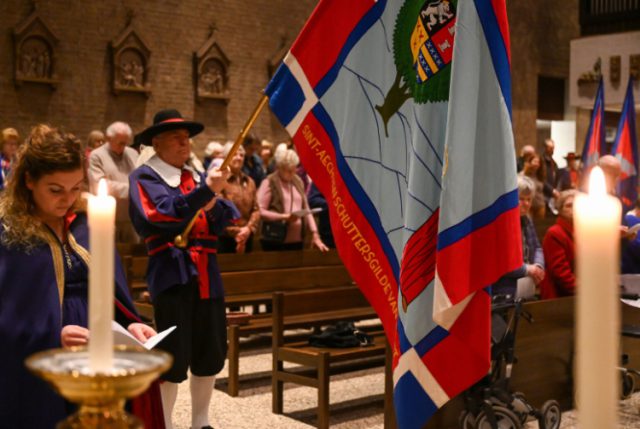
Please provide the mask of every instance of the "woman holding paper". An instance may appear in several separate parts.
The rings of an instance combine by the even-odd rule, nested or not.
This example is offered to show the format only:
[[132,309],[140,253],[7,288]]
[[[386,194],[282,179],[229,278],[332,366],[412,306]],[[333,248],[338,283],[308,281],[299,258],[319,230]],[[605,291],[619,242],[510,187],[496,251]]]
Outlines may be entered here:
[[312,213],[309,208],[302,181],[296,173],[296,168],[299,163],[299,157],[293,149],[288,149],[285,143],[281,143],[277,148],[274,156],[276,171],[268,176],[261,184],[258,190],[258,204],[260,208],[260,214],[264,222],[283,222],[286,226],[286,231],[281,240],[268,241],[264,235],[264,227],[261,242],[263,250],[267,251],[282,250],[299,250],[303,248],[303,234],[305,226],[312,235],[312,245],[323,251],[329,251],[328,247],[320,239],[317,227]]
[[[16,428],[53,428],[67,413],[65,402],[40,380],[28,372],[23,363],[25,358],[36,352],[61,346],[84,345],[89,341],[87,302],[88,278],[88,232],[86,215],[80,211],[78,202],[84,178],[84,160],[80,142],[75,137],[43,125],[34,128],[26,142],[21,148],[10,180],[0,200],[0,342],[4,350],[0,357],[0,426]],[[138,322],[134,306],[129,296],[121,265],[117,262],[115,300],[117,321],[125,326],[141,341],[155,334],[152,329]],[[149,427],[163,427],[161,408],[147,407],[148,415],[140,415]]]

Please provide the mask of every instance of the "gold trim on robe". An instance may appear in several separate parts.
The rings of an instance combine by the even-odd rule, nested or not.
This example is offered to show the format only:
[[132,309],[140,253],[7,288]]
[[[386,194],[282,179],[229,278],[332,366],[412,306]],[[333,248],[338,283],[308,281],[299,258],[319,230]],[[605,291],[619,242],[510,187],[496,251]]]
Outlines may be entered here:
[[60,306],[62,307],[64,296],[64,263],[62,251],[59,240],[57,238],[49,229],[45,227],[44,239],[49,246],[51,251],[59,297]]
[[[64,296],[65,275],[64,266],[64,259],[60,241],[58,239],[48,228],[45,228],[45,241],[49,246],[51,251],[53,262],[59,296],[60,306],[62,307]],[[69,231],[68,236],[68,241],[70,246],[88,267],[90,260],[90,252],[78,243],[73,235]]]
[[89,251],[79,244],[78,244],[73,235],[70,232],[68,235],[68,241],[70,246],[80,257],[83,260],[87,267],[89,267],[90,259],[91,259]]

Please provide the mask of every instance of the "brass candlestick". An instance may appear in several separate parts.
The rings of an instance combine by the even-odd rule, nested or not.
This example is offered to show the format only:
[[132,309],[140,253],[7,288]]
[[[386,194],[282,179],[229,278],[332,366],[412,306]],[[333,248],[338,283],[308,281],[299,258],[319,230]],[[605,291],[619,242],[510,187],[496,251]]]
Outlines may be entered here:
[[159,351],[148,351],[141,348],[118,345],[114,347],[114,361],[112,370],[108,373],[95,373],[89,369],[89,356],[87,348],[54,349],[34,354],[24,361],[28,369],[52,385],[55,391],[68,400],[79,405],[78,411],[57,425],[57,429],[99,428],[104,429],[143,429],[142,421],[123,410],[125,400],[138,396],[146,390],[153,380],[170,367],[173,359],[169,354]]

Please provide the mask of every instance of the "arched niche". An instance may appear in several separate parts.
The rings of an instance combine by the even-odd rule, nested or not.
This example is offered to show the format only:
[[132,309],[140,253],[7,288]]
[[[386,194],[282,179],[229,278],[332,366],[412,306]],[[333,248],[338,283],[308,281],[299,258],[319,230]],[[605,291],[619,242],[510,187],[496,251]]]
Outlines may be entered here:
[[227,56],[217,42],[214,35],[216,27],[212,27],[211,35],[198,51],[194,53],[194,86],[197,100],[202,101],[207,99],[228,102],[230,98],[229,93],[229,67],[231,63]]
[[59,82],[57,71],[57,51],[58,39],[41,18],[38,11],[34,11],[25,21],[15,28],[13,33],[14,39],[14,70],[15,82],[18,87],[26,82],[49,85],[54,89]]

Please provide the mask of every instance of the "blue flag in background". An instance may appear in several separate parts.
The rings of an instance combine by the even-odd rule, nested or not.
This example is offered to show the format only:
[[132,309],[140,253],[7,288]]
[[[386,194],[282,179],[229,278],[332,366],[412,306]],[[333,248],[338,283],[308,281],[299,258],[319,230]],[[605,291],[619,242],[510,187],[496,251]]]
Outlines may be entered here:
[[633,80],[630,76],[627,88],[621,116],[619,122],[616,136],[612,150],[612,154],[620,160],[621,164],[621,173],[620,180],[617,191],[619,196],[622,201],[624,213],[625,212],[634,208],[638,195],[638,152],[635,121],[636,116],[633,92]]

